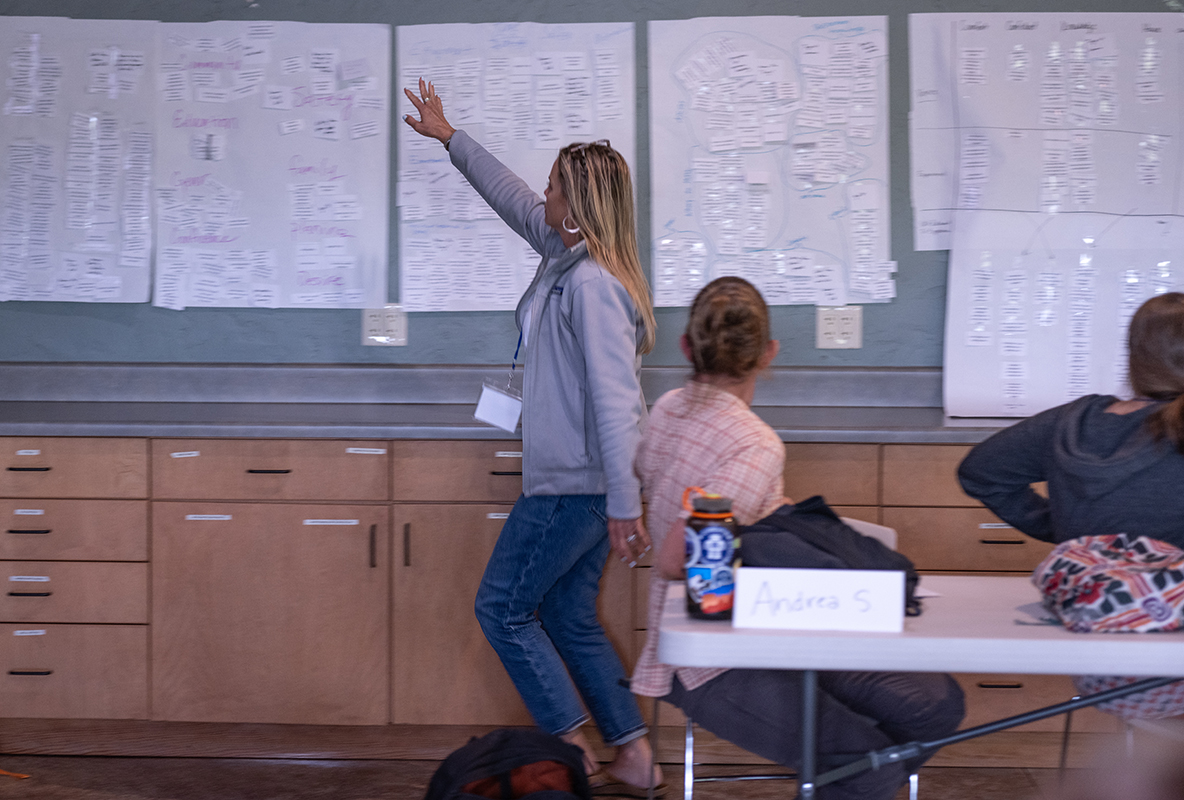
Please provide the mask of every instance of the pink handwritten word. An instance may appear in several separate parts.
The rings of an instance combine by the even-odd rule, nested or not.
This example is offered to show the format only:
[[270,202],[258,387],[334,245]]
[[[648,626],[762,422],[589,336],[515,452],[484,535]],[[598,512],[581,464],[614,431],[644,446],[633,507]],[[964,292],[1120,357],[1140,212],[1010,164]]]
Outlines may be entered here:
[[204,128],[209,127],[227,129],[239,129],[239,119],[235,117],[220,118],[216,117],[195,117],[182,110],[178,109],[173,115],[172,128]]
[[349,120],[356,96],[352,93],[321,95],[312,94],[309,87],[294,87],[294,108],[336,108],[341,110],[341,119],[345,121]]

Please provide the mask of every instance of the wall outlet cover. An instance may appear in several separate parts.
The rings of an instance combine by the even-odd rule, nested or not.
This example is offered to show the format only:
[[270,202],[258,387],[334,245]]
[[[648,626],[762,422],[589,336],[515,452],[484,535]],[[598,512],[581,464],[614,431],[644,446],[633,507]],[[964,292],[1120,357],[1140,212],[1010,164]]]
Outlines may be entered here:
[[816,306],[816,349],[857,349],[862,347],[862,306],[855,305],[845,306]]

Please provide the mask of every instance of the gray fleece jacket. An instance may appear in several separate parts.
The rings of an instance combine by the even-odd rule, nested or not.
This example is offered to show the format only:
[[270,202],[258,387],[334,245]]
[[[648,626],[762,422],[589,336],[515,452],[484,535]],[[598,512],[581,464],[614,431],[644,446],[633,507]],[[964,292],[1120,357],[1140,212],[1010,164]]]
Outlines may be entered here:
[[647,411],[640,387],[641,358],[637,350],[645,333],[641,319],[625,287],[589,256],[583,241],[569,250],[544,220],[544,200],[463,131],[456,131],[448,145],[452,162],[499,216],[543,257],[531,284],[517,306],[519,329],[527,322],[523,393],[523,490],[525,495],[607,494],[607,516],[626,520],[641,516],[640,484],[631,467]]
[[[1123,416],[1104,411],[1118,399],[1112,396],[1088,395],[1068,404],[1052,408],[997,433],[974,448],[959,467],[958,476],[965,491],[1022,532],[1042,541],[1060,542],[1081,536],[1126,533],[1150,536],[1184,548],[1184,457],[1168,443],[1152,441],[1144,423],[1159,403]],[[1048,499],[1039,496],[1029,484],[1048,480]]]

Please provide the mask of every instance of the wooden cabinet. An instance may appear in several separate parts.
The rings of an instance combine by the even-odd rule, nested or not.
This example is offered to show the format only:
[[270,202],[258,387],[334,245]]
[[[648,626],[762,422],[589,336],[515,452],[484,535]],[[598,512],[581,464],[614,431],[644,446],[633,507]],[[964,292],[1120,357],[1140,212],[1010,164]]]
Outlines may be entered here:
[[870,444],[811,443],[788,443],[786,447],[786,458],[784,474],[786,494],[796,502],[814,495],[822,495],[830,506],[853,506],[874,507],[879,505],[880,481],[879,446]]
[[[520,443],[495,441],[163,439],[0,437],[0,709],[2,716],[348,725],[530,725],[529,715],[473,616],[473,600],[489,554],[522,486]],[[894,527],[903,551],[925,572],[1028,573],[1050,549],[1018,533],[960,491],[955,470],[969,446],[790,442],[786,446],[785,491],[794,500],[821,493],[841,515]],[[967,727],[1066,699],[1074,693],[1069,679],[1056,676],[959,675],[968,703]],[[650,568],[627,569],[610,556],[602,581],[599,613],[610,638],[630,672],[645,639]],[[1075,714],[1075,730],[1111,731],[1118,725],[1111,716],[1092,711]],[[1064,723],[1058,718],[1025,729],[1048,737]],[[662,725],[681,725],[682,715],[666,707]]]
[[389,511],[387,506],[221,503],[187,501],[153,503],[152,697],[154,718],[163,720],[345,724],[380,724],[388,721],[389,621]]
[[142,563],[43,561],[1,561],[0,572],[4,588],[0,596],[0,620],[26,622],[147,624],[148,564]]
[[94,500],[38,499],[34,502],[22,499],[0,499],[0,559],[27,560],[128,561],[148,561],[147,521],[148,505],[144,500]]
[[4,716],[145,719],[148,714],[148,547],[147,524],[148,447],[145,440],[110,438],[0,437],[0,614],[0,711]]
[[488,559],[510,507],[490,505],[407,504],[394,507],[395,546],[393,577],[394,641],[391,680],[392,722],[414,724],[447,724],[528,725],[532,722],[515,688],[481,630],[473,613],[474,598]]
[[388,497],[389,454],[387,442],[336,440],[237,440],[164,439],[152,441],[154,499],[385,501]]
[[148,627],[143,625],[38,625],[3,623],[0,627],[0,708],[5,717],[117,719],[145,719],[148,715]]
[[938,571],[1030,572],[1052,550],[1052,545],[1032,539],[999,520],[994,514],[981,506],[976,508],[933,508],[887,507],[882,510],[882,523],[898,530],[898,548],[912,559],[919,570]]
[[392,443],[392,471],[393,499],[398,502],[514,502],[522,492],[522,455],[520,442],[431,440],[427,441],[398,441]]
[[143,498],[147,496],[147,444],[145,440],[112,438],[0,437],[0,498]]
[[[393,596],[392,719],[395,723],[509,725],[531,724],[531,719],[493,648],[487,642],[473,613],[474,598],[488,559],[514,500],[521,494],[521,453],[500,442],[396,442],[393,451],[394,497],[400,501],[393,506],[394,534]],[[631,572],[610,556],[602,581],[599,609],[601,621],[627,668],[633,664],[633,589]]]

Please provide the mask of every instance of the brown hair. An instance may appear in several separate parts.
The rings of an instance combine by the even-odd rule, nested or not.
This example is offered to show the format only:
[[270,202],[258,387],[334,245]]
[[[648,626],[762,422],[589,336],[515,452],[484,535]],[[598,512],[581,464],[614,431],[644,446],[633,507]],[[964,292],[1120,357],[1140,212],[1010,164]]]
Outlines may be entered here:
[[638,349],[642,354],[653,350],[656,338],[656,325],[648,283],[641,267],[637,247],[632,184],[629,169],[625,159],[604,140],[591,143],[574,143],[560,150],[557,161],[560,187],[569,204],[571,216],[586,241],[589,254],[624,286],[640,316],[644,327],[644,337]]
[[1150,415],[1147,421],[1148,429],[1157,440],[1169,440],[1180,452],[1184,454],[1184,293],[1170,292],[1150,298],[1140,306],[1131,320],[1128,337],[1129,349],[1129,378],[1131,387],[1139,397],[1168,402]]
[[759,291],[750,283],[742,278],[729,276],[716,279],[699,291],[690,308],[686,334],[696,375],[723,375],[735,378],[744,378],[758,368],[770,340],[768,308]]

